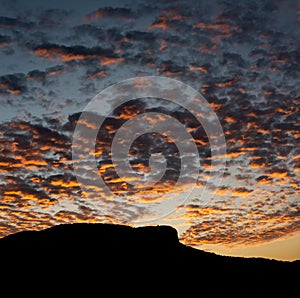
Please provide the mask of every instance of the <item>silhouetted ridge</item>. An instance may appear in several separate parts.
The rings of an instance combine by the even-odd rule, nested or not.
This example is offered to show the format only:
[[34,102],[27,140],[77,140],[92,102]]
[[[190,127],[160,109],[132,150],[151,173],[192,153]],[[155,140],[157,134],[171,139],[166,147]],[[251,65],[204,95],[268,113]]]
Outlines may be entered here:
[[[201,288],[202,296],[198,294],[198,288],[192,294],[200,297],[294,297],[293,293],[298,290],[296,280],[300,272],[300,262],[283,262],[259,258],[238,258],[221,256],[191,248],[179,242],[176,229],[168,226],[152,226],[135,228],[127,226],[102,224],[66,224],[39,231],[27,231],[8,236],[0,240],[0,253],[3,258],[2,271],[8,276],[17,276],[25,273],[28,267],[34,275],[34,280],[41,278],[52,280],[55,275],[55,280],[69,278],[75,283],[87,285],[96,290],[99,281],[103,287],[112,280],[118,284],[135,281],[133,286],[140,285],[157,289],[161,287],[173,289],[180,285],[191,285]],[[50,271],[54,269],[54,276]]]
[[34,246],[43,247],[46,251],[55,247],[69,247],[75,245],[74,249],[81,247],[92,249],[94,244],[104,250],[107,246],[111,249],[117,245],[118,249],[129,247],[133,250],[133,246],[149,248],[149,247],[162,249],[164,247],[170,248],[180,245],[176,229],[169,226],[151,226],[135,228],[129,226],[102,224],[75,224],[69,224],[59,225],[40,231],[25,231],[10,235],[0,240],[0,248],[4,249],[14,245],[22,245],[24,250],[27,246],[30,250]]

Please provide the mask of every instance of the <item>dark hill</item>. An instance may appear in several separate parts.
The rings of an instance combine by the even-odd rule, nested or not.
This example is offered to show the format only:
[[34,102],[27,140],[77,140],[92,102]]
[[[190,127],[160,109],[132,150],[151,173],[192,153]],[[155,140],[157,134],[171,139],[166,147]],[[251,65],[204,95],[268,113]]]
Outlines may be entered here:
[[58,281],[72,280],[72,286],[70,290],[74,290],[76,285],[87,290],[94,290],[107,287],[111,283],[115,284],[111,290],[116,291],[123,289],[125,294],[124,284],[142,287],[148,293],[155,289],[174,291],[185,289],[185,293],[199,297],[297,297],[298,288],[296,280],[300,277],[300,262],[284,262],[259,258],[239,258],[222,256],[194,249],[179,243],[176,230],[168,226],[134,228],[127,226],[99,224],[71,224],[57,226],[41,231],[27,231],[8,236],[0,240],[0,251],[2,259],[1,275],[17,277],[22,280],[27,278],[29,273],[31,282],[45,283],[49,287],[49,280],[54,287],[53,280]]

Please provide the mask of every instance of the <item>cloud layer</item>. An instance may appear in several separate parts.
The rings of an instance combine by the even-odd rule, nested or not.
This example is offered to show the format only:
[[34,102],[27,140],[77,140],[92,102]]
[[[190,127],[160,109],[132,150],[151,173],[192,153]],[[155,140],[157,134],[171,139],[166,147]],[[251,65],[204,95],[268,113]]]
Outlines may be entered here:
[[[154,189],[139,189],[135,192],[137,200],[128,201],[124,197],[134,190],[116,176],[109,157],[109,143],[117,128],[139,112],[155,110],[155,103],[134,102],[115,112],[115,118],[108,118],[100,135],[96,150],[100,173],[117,196],[106,200],[92,181],[96,202],[92,203],[82,197],[72,168],[71,151],[72,135],[78,116],[90,99],[104,88],[123,79],[140,75],[160,75],[178,79],[193,87],[204,95],[221,122],[227,142],[227,154],[218,158],[228,160],[222,187],[216,188],[214,184],[207,184],[205,191],[207,196],[215,196],[205,207],[196,197],[167,218],[180,228],[182,241],[191,245],[214,244],[251,244],[269,241],[300,230],[299,214],[300,156],[300,53],[299,39],[300,33],[299,6],[297,1],[241,1],[232,5],[228,1],[204,2],[179,1],[150,4],[138,1],[133,5],[122,4],[82,7],[76,3],[72,9],[62,4],[32,11],[30,4],[22,11],[6,1],[1,1],[0,32],[0,58],[3,63],[0,75],[1,120],[0,125],[0,197],[1,237],[20,230],[54,225],[61,222],[79,221],[127,222],[149,212],[148,205],[159,199],[160,192],[181,191],[172,188],[178,176],[179,160],[176,154],[176,147],[160,136],[147,135],[137,140],[131,154],[139,156],[132,165],[133,169],[141,173],[149,171],[149,152],[159,146],[171,158],[165,179]],[[162,103],[159,110],[173,115],[183,122],[196,140],[202,165],[198,183],[199,191],[205,185],[211,166],[209,145],[204,129],[194,123],[186,111]],[[115,210],[114,216],[109,212]]]

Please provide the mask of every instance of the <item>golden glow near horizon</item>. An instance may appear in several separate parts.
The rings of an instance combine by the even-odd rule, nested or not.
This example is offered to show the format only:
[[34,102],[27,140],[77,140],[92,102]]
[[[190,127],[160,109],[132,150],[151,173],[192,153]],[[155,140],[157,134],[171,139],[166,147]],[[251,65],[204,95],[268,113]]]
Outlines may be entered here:
[[233,256],[246,257],[259,257],[278,260],[290,261],[299,260],[300,240],[300,232],[296,232],[298,233],[288,235],[287,237],[280,238],[272,241],[268,241],[265,243],[259,243],[255,245],[236,246],[231,248],[222,245],[214,246],[205,245],[200,247],[200,248],[205,250],[214,252],[221,255]]
[[[112,191],[108,196],[90,177],[88,171],[84,174],[92,201],[83,197],[73,171],[71,146],[73,133],[78,116],[90,98],[110,84],[142,74],[168,76],[190,85],[203,94],[220,120],[226,140],[227,153],[216,157],[220,160],[226,159],[227,166],[221,187],[205,182],[218,173],[211,163],[210,145],[204,129],[183,108],[163,103],[161,110],[177,117],[192,135],[197,146],[201,163],[197,188],[198,196],[177,207],[173,213],[150,224],[169,224],[178,229],[181,243],[202,249],[228,255],[249,256],[260,256],[285,260],[300,259],[300,146],[300,132],[299,45],[299,5],[292,2],[288,5],[281,1],[272,8],[259,6],[245,9],[251,16],[251,22],[239,7],[228,7],[226,3],[216,4],[216,9],[205,9],[212,15],[206,16],[194,12],[204,10],[207,4],[201,4],[195,11],[184,1],[178,6],[170,4],[158,4],[152,16],[141,6],[135,9],[102,7],[85,8],[80,15],[58,17],[49,10],[29,21],[18,17],[0,18],[0,59],[4,62],[0,79],[1,112],[0,136],[0,237],[26,229],[40,229],[62,223],[81,222],[96,222],[125,224],[141,217],[151,216],[151,204],[161,203],[161,194],[171,192],[178,194],[190,186],[188,177],[181,185],[176,185],[180,167],[178,151],[170,139],[153,134],[137,139],[131,149],[132,169],[139,174],[150,173],[149,152],[157,146],[171,159],[167,173],[157,185],[149,187],[133,186],[128,182],[135,182],[135,176],[122,180],[116,173],[110,157],[110,146],[114,135],[125,122],[145,111],[155,111],[159,105],[149,99],[141,102],[135,101],[116,109],[111,117],[105,121],[99,134],[93,154],[99,164],[98,171]],[[97,129],[93,122],[80,123],[89,131]],[[201,192],[205,196],[211,198],[207,204],[201,204]],[[40,38],[36,27],[50,39]],[[10,57],[17,59],[22,67],[18,68]],[[148,119],[153,124],[163,119]],[[17,30],[25,34],[23,38],[16,34]],[[84,136],[81,145],[88,141]],[[281,10],[291,17],[286,18]],[[293,25],[295,30],[286,30]],[[113,208],[115,215],[109,214]]]

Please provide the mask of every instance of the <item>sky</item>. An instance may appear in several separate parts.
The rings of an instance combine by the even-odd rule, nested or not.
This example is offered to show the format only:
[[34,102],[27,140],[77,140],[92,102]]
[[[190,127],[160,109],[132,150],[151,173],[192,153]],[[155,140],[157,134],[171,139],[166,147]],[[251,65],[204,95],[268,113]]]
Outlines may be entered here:
[[[167,224],[176,227],[181,242],[200,249],[228,255],[259,256],[283,260],[300,260],[300,4],[297,0],[285,1],[266,0],[260,1],[125,1],[36,1],[0,0],[0,237],[27,229],[41,229],[62,223],[91,222],[143,225],[143,220],[152,219],[148,224]],[[96,131],[95,114],[90,113],[86,120],[79,117],[87,105],[100,92],[122,81],[143,76],[157,76],[176,80],[189,86],[203,96],[220,123],[226,142],[226,153],[215,156],[216,164],[212,162],[213,153],[207,132],[194,116],[192,111],[185,108],[185,101],[174,103],[165,98],[136,98],[114,109],[107,117],[97,135],[94,156],[97,163],[98,173],[110,190],[108,194],[89,178],[89,168],[80,169],[92,196],[84,196],[74,169],[77,161],[72,158],[72,144],[77,123],[81,123],[88,134]],[[195,195],[180,201],[180,195],[192,186],[188,174],[176,184],[181,176],[183,160],[177,145],[168,136],[148,131],[147,125],[162,124],[167,118],[149,117],[138,121],[149,121],[139,129],[146,131],[133,141],[128,157],[133,171],[144,178],[151,172],[150,156],[163,156],[167,170],[159,182],[149,186],[134,184],[137,175],[122,179],[116,173],[110,149],[117,131],[123,127],[127,139],[132,131],[125,124],[131,119],[154,111],[177,119],[192,136],[196,146],[200,163]],[[226,164],[220,186],[208,178],[219,175],[218,164]],[[89,141],[87,135],[81,135],[78,145],[83,150]],[[168,198],[164,194],[179,195],[179,201]]]

